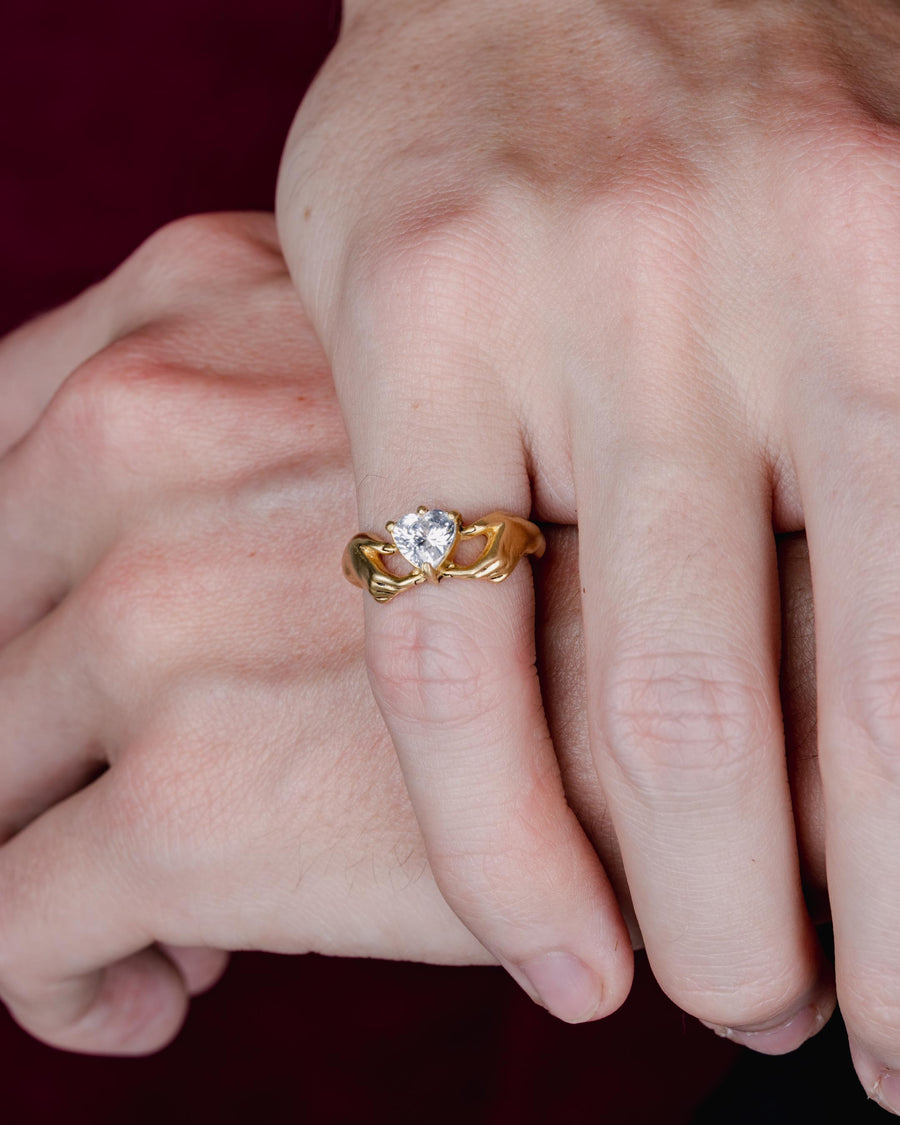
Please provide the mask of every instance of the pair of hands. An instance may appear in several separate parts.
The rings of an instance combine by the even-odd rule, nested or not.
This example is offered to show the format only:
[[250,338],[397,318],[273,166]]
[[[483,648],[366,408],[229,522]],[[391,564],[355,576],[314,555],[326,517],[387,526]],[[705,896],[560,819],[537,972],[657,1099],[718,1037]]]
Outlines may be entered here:
[[[342,37],[300,110],[282,164],[277,210],[281,245],[330,363],[351,446],[361,526],[366,533],[422,504],[460,511],[465,522],[497,507],[578,529],[590,745],[649,957],[662,988],[687,1011],[763,1049],[786,1050],[819,1028],[835,999],[830,969],[820,954],[802,892],[778,695],[779,641],[775,533],[806,529],[815,588],[821,760],[838,991],[859,1076],[868,1090],[900,1110],[900,774],[900,380],[900,11],[886,0],[797,0],[784,4],[600,0],[503,0],[484,6],[460,0],[349,0]],[[531,585],[522,567],[501,587],[416,588],[388,606],[365,605],[369,676],[398,754],[438,886],[459,917],[522,985],[564,1019],[599,1016],[621,1003],[631,976],[625,923],[591,841],[567,804],[534,667]]]
[[[268,215],[232,215],[183,220],[159,232],[101,286],[0,341],[0,379],[4,400],[0,493],[5,531],[0,559],[0,686],[6,723],[0,765],[0,993],[24,1027],[52,1044],[76,1050],[135,1054],[162,1046],[181,1024],[189,994],[209,985],[224,968],[225,949],[252,948],[469,964],[493,961],[447,906],[436,885],[387,732],[367,685],[358,591],[334,583],[355,484],[328,366],[292,289]],[[596,780],[588,740],[575,528],[548,528],[549,552],[536,571],[541,688],[568,798],[614,886],[635,941],[639,941],[617,842]],[[780,543],[787,629],[784,683],[792,775],[811,892],[825,893],[816,759],[811,596],[802,536]]]
[[[71,309],[6,341],[3,362],[23,385],[10,442],[77,362],[126,335],[67,380],[36,428],[6,458],[5,684],[16,684],[8,826],[3,862],[3,992],[25,1025],[55,1042],[99,1050],[159,1043],[179,1021],[185,988],[218,968],[184,946],[303,948],[377,952],[455,961],[495,956],[562,1016],[603,1014],[623,999],[631,975],[623,871],[657,978],[683,1008],[765,1049],[785,1049],[819,1026],[834,998],[802,897],[778,700],[778,604],[773,533],[808,529],[815,576],[826,832],[840,995],[862,1081],[888,1101],[900,1019],[892,918],[897,911],[897,447],[898,17],[887,2],[722,6],[501,0],[491,5],[360,2],[348,5],[343,37],[301,110],[286,152],[279,189],[280,239],[333,372],[354,458],[353,481],[319,357],[293,307],[270,232],[253,235],[269,264],[251,275],[278,309],[267,322],[248,290],[244,251],[217,249],[207,298],[195,260],[172,281],[172,231]],[[377,837],[408,886],[381,886],[382,906],[347,930],[327,885],[349,854],[374,855],[363,831],[347,840],[327,794],[331,756],[312,754],[350,720],[357,633],[322,629],[304,676],[342,700],[333,714],[303,707],[297,644],[320,589],[322,618],[345,612],[324,559],[355,485],[364,528],[429,501],[475,516],[501,506],[579,530],[579,579],[574,578],[571,531],[551,539],[541,615],[545,645],[584,600],[587,735],[579,727],[566,640],[553,649],[541,684],[533,670],[531,587],[524,567],[501,587],[417,589],[387,608],[367,605],[368,668],[417,813],[429,865],[370,705],[359,702],[360,757],[344,758],[364,801],[383,793],[404,827]],[[319,372],[318,392],[295,390],[304,356]],[[295,515],[314,495],[322,513],[307,523]],[[427,871],[481,946],[448,913]],[[197,504],[196,536],[184,532],[183,513]],[[105,760],[110,772],[67,797]],[[343,840],[315,849],[322,824]],[[189,235],[202,262],[206,236]]]

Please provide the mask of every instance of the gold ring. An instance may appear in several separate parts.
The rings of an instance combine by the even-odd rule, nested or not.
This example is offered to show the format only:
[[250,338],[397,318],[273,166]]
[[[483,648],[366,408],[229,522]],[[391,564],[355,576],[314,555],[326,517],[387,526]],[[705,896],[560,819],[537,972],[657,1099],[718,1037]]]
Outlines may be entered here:
[[[342,562],[344,576],[353,584],[367,591],[379,602],[387,602],[407,588],[425,582],[438,583],[443,577],[476,578],[497,582],[504,581],[524,555],[542,556],[545,549],[545,539],[539,528],[530,521],[503,511],[495,511],[465,527],[459,512],[420,507],[415,511],[385,525],[393,542],[384,542],[369,534],[361,533],[352,538],[345,549]],[[460,565],[452,560],[457,543],[480,536],[486,537],[485,546],[476,560],[469,565]],[[398,576],[387,569],[383,557],[399,554],[413,567],[408,575]]]

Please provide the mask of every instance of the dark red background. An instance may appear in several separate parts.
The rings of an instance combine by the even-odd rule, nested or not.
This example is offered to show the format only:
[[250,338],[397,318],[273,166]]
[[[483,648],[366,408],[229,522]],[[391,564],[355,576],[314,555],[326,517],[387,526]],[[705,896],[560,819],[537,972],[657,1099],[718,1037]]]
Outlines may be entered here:
[[[623,1011],[601,1024],[569,1029],[530,1004],[499,971],[438,969],[412,965],[243,955],[213,993],[195,1002],[186,1028],[175,1044],[150,1060],[107,1060],[66,1055],[34,1043],[0,1013],[0,1120],[11,1125],[154,1125],[176,1123],[393,1122],[540,1125],[586,1119],[620,1123],[847,1121],[868,1113],[847,1066],[839,1028],[788,1062],[743,1056],[737,1070],[703,1110],[694,1110],[732,1065],[738,1052],[677,1012],[659,993],[641,959],[635,991]],[[280,147],[299,99],[338,31],[339,4],[325,0],[162,0],[140,5],[118,0],[20,0],[4,4],[0,68],[3,116],[0,176],[0,332],[73,294],[114,267],[140,240],[171,218],[204,210],[270,208]]]

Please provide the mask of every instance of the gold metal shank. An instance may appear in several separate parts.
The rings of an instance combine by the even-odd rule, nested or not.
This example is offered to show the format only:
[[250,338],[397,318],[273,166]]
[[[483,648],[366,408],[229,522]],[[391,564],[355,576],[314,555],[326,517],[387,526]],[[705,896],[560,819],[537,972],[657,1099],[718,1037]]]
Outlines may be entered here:
[[[527,555],[542,556],[546,546],[543,534],[537,526],[528,520],[503,511],[494,511],[460,530],[456,540],[442,563],[436,568],[427,565],[421,569],[413,567],[408,575],[398,576],[387,569],[382,557],[399,553],[396,546],[365,533],[354,536],[345,549],[342,562],[343,574],[352,584],[368,591],[377,602],[388,602],[405,589],[427,581],[436,583],[445,577],[485,579],[494,582],[503,581],[515,568],[521,558]],[[469,565],[458,565],[452,559],[458,541],[485,536],[485,546],[475,561]],[[419,515],[429,511],[424,506],[417,509]],[[390,533],[395,525],[392,521],[387,526]]]

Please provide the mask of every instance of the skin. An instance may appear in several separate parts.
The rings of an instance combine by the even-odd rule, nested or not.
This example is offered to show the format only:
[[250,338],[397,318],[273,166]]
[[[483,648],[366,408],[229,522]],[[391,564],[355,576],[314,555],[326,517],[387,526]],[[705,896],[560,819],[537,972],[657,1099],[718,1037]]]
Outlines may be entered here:
[[[0,489],[4,535],[0,545],[0,705],[4,714],[0,774],[0,995],[24,1028],[52,1045],[79,1051],[137,1055],[163,1046],[178,1031],[190,994],[210,985],[224,968],[224,950],[251,948],[473,964],[495,960],[447,906],[436,884],[387,730],[367,686],[360,593],[339,580],[339,558],[350,529],[355,484],[330,372],[280,257],[269,215],[229,215],[184,220],[160,231],[111,277],[75,301],[0,341],[0,378],[4,403]],[[536,569],[540,614],[538,659],[550,727],[571,806],[611,880],[635,944],[640,944],[619,849],[589,750],[575,528],[547,526],[548,552]],[[801,536],[781,544],[786,613],[785,678],[791,770],[810,891],[824,897],[823,839],[816,758],[810,573]],[[556,857],[537,850],[536,879]]]
[[[361,529],[372,532],[420,504],[457,508],[467,520],[496,507],[579,528],[590,742],[651,964],[662,987],[683,1009],[755,1046],[785,1050],[815,1032],[834,996],[804,900],[785,763],[779,684],[776,534],[807,531],[815,595],[820,747],[839,996],[861,1081],[888,1106],[900,1101],[900,687],[900,508],[897,497],[900,432],[900,9],[890,0],[693,1],[467,0],[350,0],[340,40],[298,113],[283,159],[276,211],[285,255],[330,362],[351,445]],[[519,981],[564,1019],[607,1013],[623,999],[631,974],[624,924],[604,869],[566,801],[532,659],[532,589],[523,567],[499,590],[479,584],[406,592],[389,607],[366,602],[369,676],[397,750],[438,885],[461,919]]]

